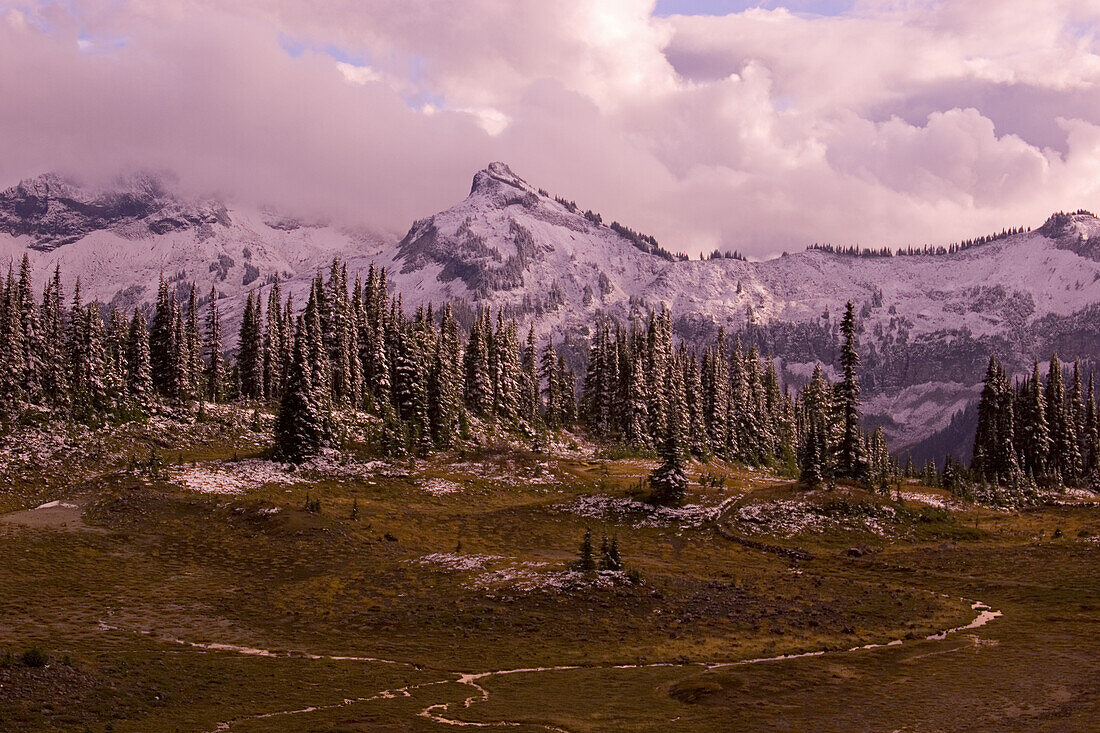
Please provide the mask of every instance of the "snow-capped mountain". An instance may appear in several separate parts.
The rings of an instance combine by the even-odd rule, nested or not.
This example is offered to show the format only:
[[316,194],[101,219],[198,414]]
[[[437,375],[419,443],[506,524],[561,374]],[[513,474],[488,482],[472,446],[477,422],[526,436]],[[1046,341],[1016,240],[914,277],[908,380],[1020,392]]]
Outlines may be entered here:
[[1100,221],[1088,214],[1056,215],[1036,231],[1001,238],[950,254],[862,257],[812,250],[761,262],[724,259],[686,261],[669,255],[653,240],[531,186],[500,162],[476,173],[469,196],[451,208],[414,223],[404,238],[311,223],[221,202],[180,198],[160,176],[132,176],[106,189],[90,189],[56,176],[42,176],[0,193],[0,250],[15,261],[28,251],[41,278],[57,262],[69,277],[80,275],[85,298],[128,306],[152,300],[161,271],[182,289],[194,279],[204,294],[213,284],[223,296],[230,331],[243,294],[268,282],[275,274],[291,278],[290,289],[298,295],[314,272],[338,256],[360,270],[372,262],[388,267],[392,284],[407,306],[449,300],[503,308],[576,353],[598,317],[643,318],[649,308],[670,307],[678,336],[697,345],[710,344],[722,328],[774,358],[789,383],[800,383],[818,361],[834,364],[839,320],[846,302],[852,299],[860,316],[866,420],[885,426],[896,451],[911,450],[917,459],[946,450],[965,454],[966,414],[953,424],[951,418],[974,401],[990,353],[995,353],[1018,373],[1055,351],[1064,359],[1100,360]]
[[170,176],[142,173],[121,178],[106,187],[89,187],[53,173],[22,182],[0,194],[0,250],[17,268],[24,252],[28,253],[40,282],[58,264],[67,283],[79,275],[84,298],[127,308],[154,300],[160,274],[174,282],[184,297],[191,281],[197,282],[204,299],[213,285],[226,299],[227,316],[231,322],[238,309],[238,295],[268,283],[276,274],[283,278],[314,272],[336,258],[379,254],[397,238],[393,235],[301,221],[272,212],[247,208],[212,200],[192,200],[176,194]]
[[[912,449],[924,440],[939,447],[954,415],[974,400],[990,353],[995,353],[1020,373],[1056,350],[1063,359],[1099,360],[1100,346],[1100,221],[1087,213],[1054,216],[1039,230],[998,239],[950,254],[862,257],[812,250],[760,262],[725,259],[687,261],[653,252],[653,245],[530,186],[504,165],[496,162],[475,176],[470,195],[455,207],[415,223],[395,249],[390,265],[393,280],[408,304],[451,299],[507,306],[517,315],[529,316],[559,341],[586,334],[602,313],[624,320],[662,306],[671,307],[679,336],[700,345],[713,341],[721,327],[775,358],[788,380],[797,383],[811,374],[815,362],[835,363],[838,324],[847,300],[853,300],[860,315],[866,419],[885,427],[896,450]],[[970,448],[963,444],[947,448],[959,455]]]

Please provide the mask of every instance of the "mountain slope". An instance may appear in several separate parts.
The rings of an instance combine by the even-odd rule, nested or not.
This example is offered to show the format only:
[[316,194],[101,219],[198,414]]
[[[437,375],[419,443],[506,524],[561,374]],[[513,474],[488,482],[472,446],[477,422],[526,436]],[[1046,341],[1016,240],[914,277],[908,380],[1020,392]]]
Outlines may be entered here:
[[225,297],[230,326],[240,306],[238,296],[271,280],[276,275],[288,279],[327,266],[334,256],[345,258],[379,253],[396,238],[376,232],[303,222],[271,212],[255,210],[215,201],[192,201],[177,195],[166,177],[145,173],[123,178],[108,187],[92,188],[51,173],[25,181],[0,194],[0,255],[16,263],[27,252],[40,282],[58,264],[67,282],[79,275],[84,299],[127,307],[153,301],[161,273],[173,282],[183,295],[192,280],[197,282],[204,299],[213,285]]
[[997,353],[1018,373],[1056,349],[1064,359],[1100,360],[1100,221],[1087,213],[1055,216],[1037,231],[1007,237],[950,254],[862,257],[812,250],[759,263],[728,259],[682,261],[647,253],[610,228],[531,187],[502,164],[494,164],[476,175],[470,195],[455,207],[415,223],[388,261],[395,285],[410,305],[447,299],[503,306],[536,322],[541,333],[554,332],[557,341],[586,335],[595,319],[605,314],[622,320],[645,315],[646,308],[665,306],[673,310],[677,335],[699,345],[711,342],[721,327],[773,356],[788,380],[797,383],[808,376],[817,360],[830,366],[836,359],[837,327],[846,301],[853,300],[859,312],[868,422],[882,424],[900,451],[949,426],[953,416],[973,401],[990,352]]
[[244,294],[280,275],[301,303],[311,276],[336,256],[349,261],[352,272],[373,263],[388,266],[392,285],[408,306],[456,300],[462,318],[483,304],[503,309],[555,340],[577,363],[583,358],[584,340],[597,318],[644,318],[649,308],[671,307],[677,335],[696,346],[710,344],[722,328],[773,357],[787,381],[796,385],[809,376],[816,362],[835,363],[838,323],[847,300],[855,302],[859,316],[867,423],[883,425],[898,452],[966,454],[965,427],[951,419],[975,400],[989,353],[996,353],[1017,374],[1055,350],[1064,358],[1100,363],[1100,221],[1086,213],[1055,215],[1036,231],[1005,237],[951,254],[863,257],[812,250],[759,263],[728,259],[686,261],[671,256],[650,239],[534,188],[500,162],[475,174],[469,196],[452,208],[415,222],[403,238],[306,222],[217,201],[195,201],[180,197],[164,179],[143,173],[94,190],[54,175],[26,181],[0,194],[0,251],[16,262],[27,251],[41,279],[56,262],[70,279],[79,274],[85,298],[127,306],[151,301],[161,272],[183,290],[196,279],[204,296],[212,285],[224,296],[227,331],[232,334]]

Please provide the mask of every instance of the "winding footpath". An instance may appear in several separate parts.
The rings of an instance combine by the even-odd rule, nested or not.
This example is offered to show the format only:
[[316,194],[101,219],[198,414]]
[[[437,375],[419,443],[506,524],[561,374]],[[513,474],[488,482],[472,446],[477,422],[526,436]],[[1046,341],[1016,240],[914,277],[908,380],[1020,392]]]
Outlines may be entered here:
[[[713,663],[698,662],[637,664],[571,665],[493,670],[474,673],[446,671],[447,678],[383,690],[364,696],[344,699],[338,702],[257,714],[220,722],[210,733],[218,733],[231,730],[234,725],[248,721],[255,721],[341,708],[372,701],[411,697],[413,692],[421,689],[452,684],[465,685],[475,693],[461,701],[461,708],[468,709],[480,702],[487,702],[491,694],[480,682],[496,677],[598,669],[621,670],[673,667],[697,667],[705,671],[740,666],[780,662],[797,659],[901,646],[910,642],[898,639],[886,642],[870,644],[839,651],[827,650]],[[405,666],[412,668],[421,668],[410,662],[373,657],[320,655],[294,651],[279,651],[212,642],[194,642],[145,630],[128,630],[134,633],[151,637],[163,642],[211,651],[270,658],[296,658],[307,660],[345,661]],[[553,725],[515,721],[467,721],[453,717],[452,708],[459,703],[447,702],[429,705],[418,713],[420,717],[445,725],[476,728],[529,726],[559,733],[569,732]],[[963,598],[978,614],[970,623],[938,632],[916,641],[941,641],[956,633],[979,628],[1004,615],[981,602]],[[100,621],[100,631],[127,631]]]

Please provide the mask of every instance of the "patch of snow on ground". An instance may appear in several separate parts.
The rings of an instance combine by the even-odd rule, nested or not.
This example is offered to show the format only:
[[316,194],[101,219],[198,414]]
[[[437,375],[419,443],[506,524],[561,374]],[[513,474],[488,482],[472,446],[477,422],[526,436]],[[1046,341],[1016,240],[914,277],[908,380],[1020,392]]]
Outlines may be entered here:
[[462,491],[462,486],[455,482],[444,479],[434,478],[425,481],[418,487],[434,496],[456,493]]
[[551,571],[539,571],[528,564],[485,573],[475,580],[475,585],[481,588],[488,588],[505,586],[510,589],[525,592],[543,590],[560,591],[583,586],[602,588],[609,588],[629,582],[626,574],[620,571],[598,571],[592,575],[573,570]]
[[890,534],[890,526],[897,520],[897,511],[888,506],[866,507],[857,513],[838,515],[828,513],[822,505],[795,500],[773,500],[739,507],[735,516],[745,529],[762,533],[790,536],[820,533],[832,529],[866,531],[880,535]]
[[600,571],[590,574],[567,569],[555,570],[550,563],[518,560],[501,556],[484,554],[434,553],[421,557],[416,563],[425,566],[435,566],[453,572],[466,572],[477,573],[472,579],[472,586],[483,589],[505,589],[526,592],[543,590],[560,591],[578,587],[608,588],[631,582],[623,571]]
[[464,571],[479,570],[489,563],[506,559],[500,556],[477,554],[468,555],[457,553],[434,553],[420,557],[419,565],[438,565],[452,571]]
[[449,469],[464,473],[474,477],[481,478],[511,486],[545,485],[559,483],[553,469],[557,466],[549,461],[538,461],[534,465],[512,461],[501,462],[485,461],[465,461],[451,464]]
[[949,504],[941,497],[936,495],[911,491],[909,492],[901,492],[901,496],[903,500],[917,502],[938,508],[946,508]]
[[690,504],[675,508],[656,506],[626,498],[603,495],[581,496],[571,503],[559,505],[553,508],[585,518],[616,521],[629,521],[636,527],[657,527],[677,525],[687,527],[697,527],[720,516],[732,499],[714,505]]
[[40,505],[34,508],[37,510],[55,508],[60,508],[73,509],[78,508],[78,505],[57,500],[55,500]]
[[239,494],[251,489],[255,489],[267,484],[293,485],[306,481],[303,477],[287,471],[287,467],[282,464],[258,459],[248,459],[217,464],[202,464],[171,469],[170,475],[173,481],[189,490],[202,493],[223,494]]

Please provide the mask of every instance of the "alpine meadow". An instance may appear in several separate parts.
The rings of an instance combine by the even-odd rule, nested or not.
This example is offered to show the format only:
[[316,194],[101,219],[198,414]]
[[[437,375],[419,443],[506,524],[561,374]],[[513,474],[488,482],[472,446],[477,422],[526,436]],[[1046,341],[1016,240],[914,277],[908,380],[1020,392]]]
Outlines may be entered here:
[[503,728],[520,731],[1094,731],[1100,714],[1100,230],[1100,7],[1093,1],[683,0],[404,0],[400,3],[0,1],[0,281],[0,731],[83,733],[350,732]]

